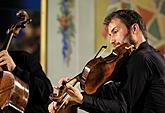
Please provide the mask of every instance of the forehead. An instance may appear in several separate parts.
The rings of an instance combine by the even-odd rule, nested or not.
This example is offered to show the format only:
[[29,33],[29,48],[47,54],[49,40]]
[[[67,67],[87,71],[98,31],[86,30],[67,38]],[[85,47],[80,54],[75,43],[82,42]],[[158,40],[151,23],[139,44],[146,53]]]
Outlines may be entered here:
[[115,28],[123,27],[127,27],[126,26],[121,19],[117,18],[112,18],[112,19],[108,26],[108,29],[111,30]]

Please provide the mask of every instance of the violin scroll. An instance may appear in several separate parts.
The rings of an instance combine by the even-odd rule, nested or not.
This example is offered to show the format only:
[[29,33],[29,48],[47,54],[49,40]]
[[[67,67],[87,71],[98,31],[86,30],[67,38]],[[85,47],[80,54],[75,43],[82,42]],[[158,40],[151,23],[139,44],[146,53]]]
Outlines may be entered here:
[[17,27],[25,28],[26,24],[29,24],[32,20],[31,18],[30,20],[28,13],[27,12],[23,10],[19,10],[16,14],[17,17],[23,21],[20,22],[20,26]]
[[16,14],[16,15],[20,20],[20,21],[12,25],[10,29],[9,29],[7,33],[9,33],[7,34],[13,33],[13,36],[15,37],[19,34],[19,30],[20,32],[21,28],[25,28],[27,24],[29,24],[32,20],[31,18],[30,20],[28,13],[24,10],[19,10]]
[[26,11],[22,10],[21,10],[17,12],[16,15],[16,16],[20,19],[22,20],[12,25],[10,29],[8,29],[7,34],[9,38],[7,40],[4,45],[2,49],[8,50],[9,46],[11,42],[12,38],[14,38],[18,35],[20,30],[22,29],[20,28],[25,28],[27,24],[28,24],[32,21],[29,17],[29,16]]

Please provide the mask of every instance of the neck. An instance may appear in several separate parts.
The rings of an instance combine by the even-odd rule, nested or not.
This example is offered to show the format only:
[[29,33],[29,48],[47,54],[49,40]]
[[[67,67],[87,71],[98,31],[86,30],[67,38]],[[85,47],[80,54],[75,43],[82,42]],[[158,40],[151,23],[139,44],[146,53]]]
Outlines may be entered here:
[[136,46],[136,50],[140,45],[142,43],[146,41],[146,40],[143,34],[141,34],[135,39],[137,39],[136,41],[135,48]]

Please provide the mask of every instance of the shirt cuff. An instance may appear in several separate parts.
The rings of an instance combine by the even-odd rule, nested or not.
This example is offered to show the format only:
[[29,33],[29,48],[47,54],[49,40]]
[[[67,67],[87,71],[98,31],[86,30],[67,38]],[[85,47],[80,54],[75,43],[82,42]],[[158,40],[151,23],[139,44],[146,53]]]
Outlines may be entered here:
[[82,105],[81,103],[80,108],[87,109],[91,107],[92,103],[93,102],[91,97],[87,95],[83,95]]

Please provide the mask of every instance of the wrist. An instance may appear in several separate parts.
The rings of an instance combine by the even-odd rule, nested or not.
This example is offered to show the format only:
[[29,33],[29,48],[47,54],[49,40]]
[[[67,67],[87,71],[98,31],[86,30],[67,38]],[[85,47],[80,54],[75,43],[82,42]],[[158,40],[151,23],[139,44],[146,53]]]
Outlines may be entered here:
[[80,98],[80,99],[78,103],[81,104],[83,103],[83,95],[81,93]]
[[13,72],[12,71],[16,68],[16,65],[14,63],[13,65],[9,71]]

